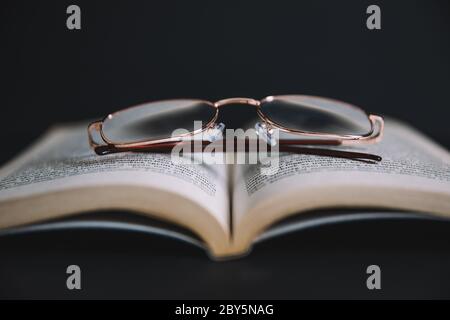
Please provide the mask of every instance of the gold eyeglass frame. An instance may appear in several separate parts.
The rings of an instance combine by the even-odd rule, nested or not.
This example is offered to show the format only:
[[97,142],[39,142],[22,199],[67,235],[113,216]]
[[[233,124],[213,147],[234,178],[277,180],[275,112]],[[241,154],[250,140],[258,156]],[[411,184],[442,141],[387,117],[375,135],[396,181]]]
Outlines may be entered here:
[[[223,99],[213,103],[209,101],[195,99],[196,102],[207,104],[215,108],[215,113],[212,119],[201,128],[178,136],[161,139],[146,140],[126,143],[117,143],[108,139],[104,133],[102,127],[105,120],[111,119],[120,113],[127,111],[132,108],[137,108],[147,104],[148,102],[123,109],[110,114],[101,120],[95,121],[89,124],[88,129],[88,138],[91,148],[99,155],[115,152],[136,151],[159,151],[164,149],[171,148],[177,144],[183,142],[187,136],[193,136],[203,132],[214,127],[218,118],[220,108],[233,104],[241,104],[255,107],[259,117],[266,126],[268,131],[274,128],[284,132],[310,138],[308,139],[289,139],[279,140],[280,147],[290,145],[345,145],[375,143],[382,139],[384,128],[384,121],[381,116],[367,113],[362,109],[356,106],[337,100],[322,97],[303,95],[281,95],[277,96],[269,96],[259,100],[238,97]],[[371,127],[368,133],[361,135],[344,135],[304,131],[288,128],[274,122],[262,112],[260,107],[262,103],[269,102],[275,99],[281,99],[294,96],[297,96],[322,100],[326,102],[337,103],[363,112],[367,117],[370,123]],[[94,131],[102,138],[103,144],[96,142],[93,136]],[[370,155],[377,158],[372,160],[380,161],[381,157]],[[179,101],[183,99],[162,100],[165,101]],[[201,141],[205,145],[212,143],[208,141]],[[367,155],[360,153],[352,153],[356,155]],[[302,101],[302,105],[309,105]]]

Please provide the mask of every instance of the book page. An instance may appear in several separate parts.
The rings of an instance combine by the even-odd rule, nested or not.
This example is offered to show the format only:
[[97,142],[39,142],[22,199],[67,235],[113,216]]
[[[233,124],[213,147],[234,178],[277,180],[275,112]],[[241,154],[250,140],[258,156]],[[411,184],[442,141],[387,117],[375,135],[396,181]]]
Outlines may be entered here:
[[[87,136],[86,124],[54,128],[29,151],[2,169],[0,173],[0,228],[58,217],[62,214],[101,209],[125,209],[154,214],[164,219],[172,220],[201,232],[203,237],[208,233],[209,240],[226,245],[229,228],[229,197],[227,183],[226,165],[176,164],[171,161],[170,153],[120,153],[98,156],[90,149]],[[33,207],[28,203],[28,199],[35,199]],[[194,215],[203,215],[202,219]]]
[[291,154],[281,155],[278,168],[273,175],[265,175],[261,173],[261,165],[237,166],[235,170],[233,201],[233,222],[237,243],[248,242],[269,225],[282,218],[306,210],[331,207],[371,207],[414,210],[450,216],[450,158],[449,153],[413,129],[393,120],[386,120],[384,138],[380,143],[371,145],[347,147],[328,147],[343,150],[350,150],[381,155],[383,159],[378,163],[368,163],[347,159],[311,155]]

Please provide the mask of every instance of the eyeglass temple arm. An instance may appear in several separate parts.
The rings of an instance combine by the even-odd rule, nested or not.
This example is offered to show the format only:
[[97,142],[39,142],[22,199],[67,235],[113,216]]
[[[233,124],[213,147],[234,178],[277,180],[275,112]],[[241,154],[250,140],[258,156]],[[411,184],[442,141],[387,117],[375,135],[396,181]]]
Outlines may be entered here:
[[97,136],[101,138],[101,136],[102,120],[98,120],[93,122],[88,125],[88,141],[91,148],[99,155],[103,155],[107,153],[111,152],[115,149],[114,146],[113,146],[106,144],[101,144],[95,141],[94,136],[94,134],[99,135]]
[[373,115],[369,115],[369,119],[372,121],[373,127],[373,133],[372,138],[371,138],[373,142],[378,142],[383,138],[384,130],[384,120],[382,116],[371,114]]
[[[202,148],[198,149],[194,146],[193,147],[194,142],[169,142],[147,146],[128,148],[117,148],[112,145],[99,145],[93,141],[93,147],[96,153],[102,155],[112,153],[128,151],[137,152],[156,152],[165,153],[169,152],[177,145],[183,145],[190,146],[191,153],[203,152],[205,147],[211,144],[223,143],[222,147],[224,151],[235,151],[233,152],[244,151],[237,148],[238,143],[233,144],[233,150],[227,150],[227,143],[225,139],[221,141],[212,142],[206,141],[199,141],[195,143],[201,143]],[[305,147],[301,147],[293,145],[279,145],[279,152],[288,152],[296,154],[304,154],[348,159],[352,160],[372,163],[381,161],[383,159],[380,156],[373,154],[357,152],[332,149]],[[255,149],[251,149],[247,139],[244,144],[245,148],[245,151],[259,152],[259,146]],[[268,152],[272,152],[269,146]],[[326,143],[321,145],[327,145]]]
[[369,119],[371,123],[371,130],[369,134],[365,136],[363,136],[353,139],[345,139],[341,140],[341,144],[344,145],[348,145],[364,143],[376,143],[380,141],[382,139],[384,131],[384,120],[382,116],[376,115],[371,114],[370,116],[369,114]]

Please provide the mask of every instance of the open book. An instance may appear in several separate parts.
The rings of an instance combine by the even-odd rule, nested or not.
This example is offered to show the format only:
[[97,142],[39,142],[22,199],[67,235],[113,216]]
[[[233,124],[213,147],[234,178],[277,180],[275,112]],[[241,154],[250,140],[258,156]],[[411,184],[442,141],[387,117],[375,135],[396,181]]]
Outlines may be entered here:
[[88,147],[86,125],[70,125],[53,128],[32,147],[3,168],[0,173],[0,230],[6,230],[81,213],[115,209],[132,211],[147,217],[159,219],[189,229],[200,238],[213,256],[219,258],[247,253],[256,238],[261,236],[270,226],[284,218],[310,210],[324,208],[385,208],[418,212],[450,217],[450,158],[449,153],[410,127],[392,120],[386,120],[384,139],[379,144],[345,148],[353,150],[381,155],[383,159],[378,163],[368,163],[354,160],[313,155],[281,154],[278,171],[271,175],[263,175],[259,165],[237,165],[173,164],[169,154],[131,152],[98,156]]

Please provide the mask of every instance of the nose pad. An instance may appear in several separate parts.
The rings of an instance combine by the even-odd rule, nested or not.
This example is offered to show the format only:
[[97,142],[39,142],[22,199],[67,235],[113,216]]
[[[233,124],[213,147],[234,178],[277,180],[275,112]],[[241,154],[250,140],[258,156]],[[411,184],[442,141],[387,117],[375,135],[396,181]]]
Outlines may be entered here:
[[222,140],[224,136],[225,125],[223,123],[219,123],[217,124],[216,124],[212,127],[207,129],[203,134],[203,139],[208,141],[213,142],[218,140]]
[[268,144],[273,147],[277,145],[277,141],[274,136],[273,133],[273,129],[268,127],[266,123],[257,122],[255,125],[256,134],[260,137]]

